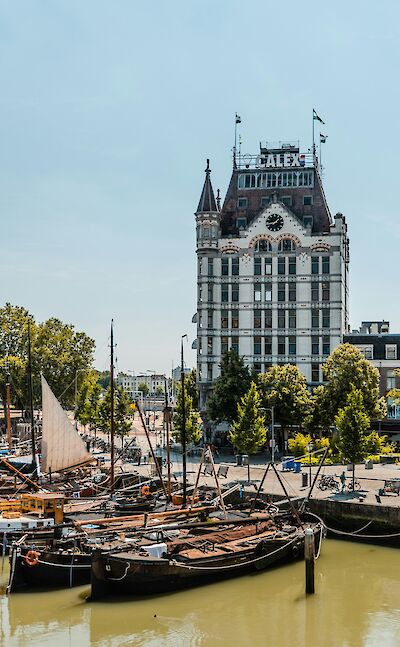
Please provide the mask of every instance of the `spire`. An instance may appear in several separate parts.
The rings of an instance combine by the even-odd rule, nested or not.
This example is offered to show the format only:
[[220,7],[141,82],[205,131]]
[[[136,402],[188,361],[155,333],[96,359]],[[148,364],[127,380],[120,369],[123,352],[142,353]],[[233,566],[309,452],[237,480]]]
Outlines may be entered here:
[[197,213],[204,212],[214,212],[218,211],[211,182],[210,175],[211,172],[209,164],[209,159],[207,159],[207,166],[205,170],[206,176],[202,192],[197,210]]

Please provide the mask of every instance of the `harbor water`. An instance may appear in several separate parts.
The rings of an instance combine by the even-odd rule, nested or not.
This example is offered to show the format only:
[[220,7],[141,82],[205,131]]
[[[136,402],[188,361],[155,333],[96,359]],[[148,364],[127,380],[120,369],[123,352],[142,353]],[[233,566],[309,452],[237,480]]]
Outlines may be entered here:
[[316,564],[315,595],[306,597],[304,591],[304,562],[299,562],[268,571],[186,591],[132,600],[112,599],[100,602],[86,602],[89,586],[66,590],[16,593],[8,597],[4,593],[8,571],[7,562],[1,577],[0,616],[0,644],[5,647],[127,647],[134,646],[159,647],[247,646],[294,647],[400,647],[400,557],[398,549],[330,540],[325,540],[320,558]]

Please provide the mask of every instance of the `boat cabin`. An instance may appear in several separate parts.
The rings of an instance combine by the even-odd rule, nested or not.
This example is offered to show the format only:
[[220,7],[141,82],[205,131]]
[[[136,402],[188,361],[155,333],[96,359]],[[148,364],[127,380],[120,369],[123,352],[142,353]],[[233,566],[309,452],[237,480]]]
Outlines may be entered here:
[[31,493],[22,495],[22,514],[32,513],[42,517],[46,518],[53,517],[56,524],[63,523],[64,517],[64,502],[65,498],[63,494],[57,493]]

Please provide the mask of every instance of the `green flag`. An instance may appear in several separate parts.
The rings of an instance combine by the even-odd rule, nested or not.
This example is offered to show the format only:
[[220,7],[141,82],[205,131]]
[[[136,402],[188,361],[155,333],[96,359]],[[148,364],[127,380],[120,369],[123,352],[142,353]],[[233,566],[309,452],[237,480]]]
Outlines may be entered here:
[[318,120],[320,123],[325,124],[325,123],[319,116],[316,112],[314,108],[313,110],[313,118],[314,120]]

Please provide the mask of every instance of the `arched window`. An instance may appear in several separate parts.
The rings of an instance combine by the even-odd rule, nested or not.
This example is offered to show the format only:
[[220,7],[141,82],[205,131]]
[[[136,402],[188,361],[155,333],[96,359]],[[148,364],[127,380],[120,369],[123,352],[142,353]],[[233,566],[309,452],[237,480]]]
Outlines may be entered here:
[[272,251],[272,249],[270,241],[263,239],[257,241],[254,248],[256,252],[268,252]]
[[279,243],[278,247],[278,251],[281,252],[291,252],[295,251],[296,247],[296,246],[293,240],[289,239],[282,239]]

